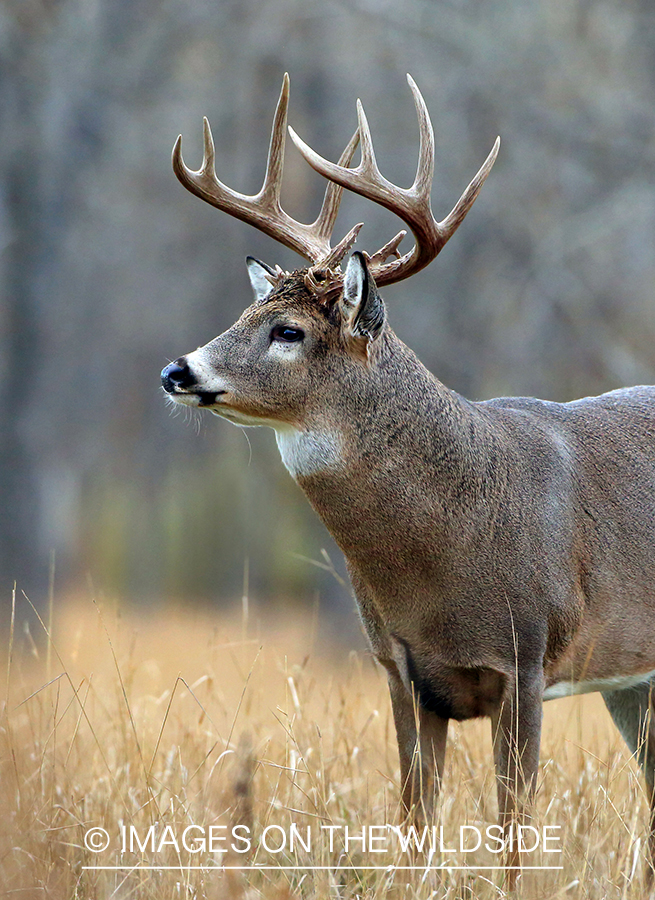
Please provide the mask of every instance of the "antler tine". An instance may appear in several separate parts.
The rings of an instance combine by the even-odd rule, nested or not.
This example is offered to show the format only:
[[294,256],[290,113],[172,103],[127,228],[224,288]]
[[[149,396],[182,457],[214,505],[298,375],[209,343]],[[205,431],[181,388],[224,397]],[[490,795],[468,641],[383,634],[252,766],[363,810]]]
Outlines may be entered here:
[[288,130],[293,142],[309,164],[320,174],[343,187],[375,201],[395,211],[389,192],[392,190],[404,194],[408,192],[395,186],[381,175],[375,159],[370,131],[362,105],[358,100],[358,115],[359,125],[358,130],[362,144],[360,164],[354,168],[347,168],[324,159],[300,138],[290,125]]
[[[314,224],[318,234],[328,242],[334,229],[343,193],[343,187],[335,182],[329,180],[325,193],[321,210]],[[320,266],[326,269],[333,269],[337,267],[354,243],[363,223],[357,223],[324,259],[320,261]],[[348,168],[360,140],[360,133],[359,128],[353,135],[338,161],[338,165]]]
[[434,133],[428,110],[424,100],[413,78],[408,73],[407,78],[410,89],[412,93],[419,123],[419,156],[415,181],[411,188],[417,195],[425,197],[429,207],[434,171],[435,152]]
[[[326,189],[322,206],[319,214],[314,224],[318,234],[329,240],[335,225],[343,193],[343,187],[335,182],[329,181]],[[357,130],[342,153],[338,163],[342,167],[349,167],[351,161],[360,139],[359,129]],[[289,126],[289,131],[293,130]]]
[[368,259],[369,264],[376,268],[386,261],[389,257],[394,256],[400,260],[401,255],[398,249],[399,245],[407,234],[407,230],[402,230],[396,235],[381,248],[372,255],[366,254]]
[[288,73],[285,73],[280,95],[274,117],[271,133],[265,178],[261,189],[257,197],[269,202],[273,208],[281,212],[280,201],[281,185],[283,170],[290,83]]
[[429,114],[421,93],[412,78],[408,75],[408,82],[413,95],[419,122],[420,141],[417,171],[413,185],[408,189],[401,188],[388,181],[380,172],[376,162],[369,126],[361,102],[357,105],[360,137],[362,144],[362,158],[358,167],[350,169],[327,161],[301,140],[290,127],[289,131],[296,146],[311,166],[325,177],[383,206],[398,215],[411,229],[415,238],[415,247],[403,256],[390,262],[383,262],[389,255],[396,254],[400,239],[399,235],[371,257],[373,273],[378,285],[390,284],[408,277],[428,265],[436,256],[458,227],[473,203],[497,156],[500,142],[498,138],[489,156],[452,211],[442,222],[436,222],[431,210],[430,199],[434,165],[434,136]]
[[[204,119],[204,149],[202,167],[197,171],[189,169],[184,162],[181,149],[182,139],[181,134],[175,143],[172,160],[176,176],[187,189],[215,207],[252,225],[301,255],[315,265],[337,264],[355,239],[360,226],[356,226],[334,249],[329,242],[335,224],[343,189],[337,183],[328,185],[321,211],[316,221],[309,226],[292,218],[281,208],[280,201],[289,95],[289,75],[285,74],[273,122],[264,181],[261,190],[255,195],[242,194],[227,187],[216,177],[214,144],[208,120]],[[359,139],[358,131],[350,141],[338,163],[345,168],[349,165]]]
[[[210,125],[207,117],[203,117],[203,161],[201,171],[206,172],[215,179],[215,147]],[[177,139],[180,144],[180,153],[181,151],[181,136]]]
[[358,128],[362,140],[361,159],[359,169],[369,177],[376,181],[386,181],[382,176],[378,167],[374,151],[371,133],[366,114],[360,99],[358,97],[357,104]]
[[454,234],[476,199],[480,190],[491,170],[496,160],[500,147],[500,137],[497,137],[492,149],[482,166],[469,184],[453,209],[443,221],[439,223],[446,241]]

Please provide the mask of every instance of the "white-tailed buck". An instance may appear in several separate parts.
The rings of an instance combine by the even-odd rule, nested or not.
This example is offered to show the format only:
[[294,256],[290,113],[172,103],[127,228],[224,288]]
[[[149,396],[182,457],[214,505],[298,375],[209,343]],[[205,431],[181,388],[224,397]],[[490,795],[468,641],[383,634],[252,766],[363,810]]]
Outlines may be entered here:
[[[226,188],[215,176],[212,135],[205,120],[203,165],[197,173],[184,165],[179,138],[172,157],[176,175],[187,189],[218,208],[248,222],[308,259],[310,266],[289,273],[248,257],[247,264],[256,300],[227,332],[164,368],[162,386],[175,402],[205,409],[241,425],[268,425],[274,429],[283,461],[343,551],[372,651],[387,672],[398,739],[404,807],[429,817],[443,767],[449,718],[491,717],[501,825],[520,815],[534,788],[538,764],[543,700],[600,690],[614,720],[644,771],[652,808],[655,755],[655,728],[651,718],[651,679],[655,669],[655,387],[635,387],[563,404],[519,397],[470,402],[444,386],[392,332],[378,288],[408,277],[430,263],[462,222],[495,161],[499,141],[448,217],[436,222],[430,204],[435,142],[427,108],[415,83],[409,79],[420,123],[419,163],[415,183],[407,190],[391,184],[378,170],[364,109],[358,105],[358,128],[337,165],[324,160],[288,129],[302,156],[329,181],[320,215],[311,226],[294,221],[279,206],[289,87],[286,75],[274,121],[264,185],[258,195],[246,196]],[[392,210],[414,232],[415,246],[401,256],[402,231],[373,255],[357,251],[340,270],[361,226],[357,225],[333,248],[330,241],[344,187]],[[349,168],[357,143],[361,144],[361,164]],[[651,812],[650,850],[655,844]]]

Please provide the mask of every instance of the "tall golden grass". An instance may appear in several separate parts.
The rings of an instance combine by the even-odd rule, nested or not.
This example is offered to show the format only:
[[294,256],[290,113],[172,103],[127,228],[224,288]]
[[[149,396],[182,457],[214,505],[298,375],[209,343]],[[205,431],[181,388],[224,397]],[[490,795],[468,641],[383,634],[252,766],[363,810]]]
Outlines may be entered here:
[[[431,862],[450,866],[435,870],[407,869],[413,860],[388,839],[383,853],[363,852],[357,840],[344,849],[344,826],[356,837],[366,827],[399,823],[397,751],[385,677],[366,652],[326,644],[321,617],[308,615],[267,622],[191,610],[152,608],[138,613],[89,601],[65,602],[43,623],[24,600],[16,600],[15,626],[4,642],[4,707],[0,720],[0,896],[74,900],[205,898],[296,900],[303,898],[493,898],[505,896],[502,871],[482,867],[499,864],[489,851],[437,854]],[[552,868],[524,871],[517,894],[528,899],[644,897],[644,851],[647,811],[642,783],[598,696],[547,703],[535,825],[559,826],[560,854],[535,853],[528,863]],[[495,801],[489,725],[484,721],[452,726],[439,821],[449,850],[454,849],[460,824],[483,828],[495,821]],[[212,826],[221,837],[237,826],[250,828],[251,852],[239,853],[223,840],[204,850],[197,840]],[[293,822],[304,839],[311,829],[310,848],[288,846]],[[93,844],[92,827],[107,830],[108,848]],[[140,841],[121,853],[122,827]],[[330,849],[326,826],[339,826]],[[181,846],[181,835],[187,834],[193,853]],[[260,844],[267,828],[269,850]]]

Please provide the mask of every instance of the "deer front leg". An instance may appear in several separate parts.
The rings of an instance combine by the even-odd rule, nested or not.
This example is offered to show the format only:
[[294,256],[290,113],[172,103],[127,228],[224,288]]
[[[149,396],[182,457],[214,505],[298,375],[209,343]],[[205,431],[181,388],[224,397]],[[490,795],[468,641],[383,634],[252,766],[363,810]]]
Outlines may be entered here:
[[[491,716],[499,812],[499,824],[503,827],[506,838],[509,834],[509,825],[525,824],[529,818],[529,808],[536,786],[539,757],[543,701],[543,673],[529,677],[519,677],[513,689],[508,688],[502,702]],[[505,853],[505,864],[508,868],[507,879],[509,890],[514,888],[519,874],[520,854],[517,842],[513,841]]]
[[402,802],[406,813],[412,816],[415,823],[429,823],[432,819],[443,772],[447,736],[448,720],[426,711],[419,706],[418,700],[410,693],[395,666],[388,669],[388,679],[400,758]]

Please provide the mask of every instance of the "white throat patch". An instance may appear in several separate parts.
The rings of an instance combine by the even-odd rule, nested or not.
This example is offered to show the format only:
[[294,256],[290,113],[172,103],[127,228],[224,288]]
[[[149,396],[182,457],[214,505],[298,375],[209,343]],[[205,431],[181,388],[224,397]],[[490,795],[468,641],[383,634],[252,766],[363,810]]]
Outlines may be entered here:
[[337,432],[328,430],[302,431],[289,426],[281,426],[276,429],[276,439],[283,463],[293,478],[315,474],[325,470],[336,470],[344,468],[343,443],[341,435]]

